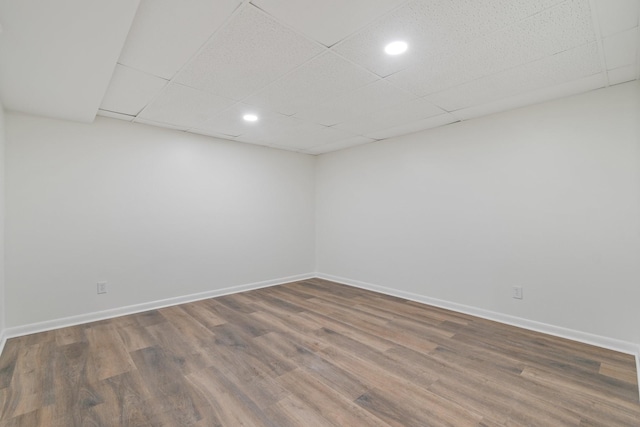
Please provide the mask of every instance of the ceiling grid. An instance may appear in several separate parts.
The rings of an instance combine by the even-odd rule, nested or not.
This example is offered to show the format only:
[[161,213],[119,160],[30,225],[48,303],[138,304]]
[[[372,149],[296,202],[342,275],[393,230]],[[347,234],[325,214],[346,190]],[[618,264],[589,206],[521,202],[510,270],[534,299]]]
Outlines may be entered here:
[[[629,81],[640,78],[640,0],[369,0],[192,0],[188,4],[179,0],[140,0],[137,12],[130,2],[115,0],[104,7],[103,17],[90,12],[81,0],[61,0],[55,10],[30,10],[19,2],[0,0],[0,14],[4,31],[0,36],[0,61],[8,65],[0,76],[0,98],[8,109],[87,122],[98,115],[248,143],[313,154],[320,154]],[[404,40],[409,50],[393,57],[383,52],[386,43]],[[42,49],[59,42],[63,39],[68,52],[59,56],[62,63]],[[102,45],[108,57],[92,51],[91,63],[81,63],[87,45]],[[109,52],[103,39],[106,28],[114,28]],[[46,23],[50,15],[58,17],[57,33]],[[250,113],[259,119],[249,123],[241,118]],[[47,98],[31,92],[37,83]],[[85,75],[103,76],[101,81],[82,79]],[[26,45],[23,40],[43,40],[39,45]],[[63,115],[58,105],[69,106]],[[123,38],[123,23],[129,31]],[[33,25],[16,25],[33,20]]]

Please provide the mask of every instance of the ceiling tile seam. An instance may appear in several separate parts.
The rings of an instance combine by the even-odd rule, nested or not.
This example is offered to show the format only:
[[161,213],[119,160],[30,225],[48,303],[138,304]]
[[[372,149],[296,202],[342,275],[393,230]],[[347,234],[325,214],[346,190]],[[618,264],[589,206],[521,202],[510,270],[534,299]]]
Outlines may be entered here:
[[596,0],[589,0],[589,4],[591,9],[591,14],[593,26],[596,34],[596,38],[598,50],[599,55],[604,78],[605,87],[609,87],[610,83],[608,73],[608,68],[606,62],[606,58],[604,50],[604,44],[600,24],[600,13],[598,9]]
[[[330,51],[337,56],[338,56],[346,61],[360,69],[365,71],[369,74],[377,78],[378,79],[384,79],[390,75],[388,75],[382,76],[376,73],[344,56],[337,51],[332,47]],[[382,47],[381,45],[380,50],[382,53],[383,45]]]
[[331,48],[338,47],[342,43],[358,34],[362,31],[368,27],[394,13],[408,4],[414,0],[406,0],[401,3],[395,7],[370,21],[364,24],[330,46],[327,47]]
[[[179,74],[185,69],[187,65],[191,63],[205,48],[215,35],[219,33],[222,29],[227,27],[234,17],[238,15],[245,5],[250,3],[246,0],[244,0],[226,19],[223,24],[218,27],[203,43],[194,53],[174,74],[168,81],[168,82],[161,90],[157,92],[137,114],[132,122],[135,122],[139,115],[144,112],[144,110],[154,103],[165,91],[170,84],[181,84],[174,81]],[[186,85],[182,85],[193,89],[200,90]],[[120,64],[125,66],[124,64]]]
[[203,52],[205,48],[212,39],[221,31],[226,28],[237,15],[241,12],[243,8],[247,7],[246,4],[250,4],[246,0],[236,7],[236,8],[215,31],[212,32],[209,36],[202,44],[194,53],[174,74],[169,81],[173,83],[175,78],[185,69],[187,65],[191,63],[199,54]]
[[[493,76],[538,62],[551,57],[585,46],[596,43],[598,42],[594,40],[586,43],[574,46],[568,49],[563,50],[552,55],[548,55],[507,68],[505,68],[499,71],[481,76],[465,82],[434,91],[422,96],[419,96],[419,98],[425,98],[449,90],[492,76]],[[450,112],[442,107],[435,105],[445,111]],[[607,71],[605,70],[601,70],[600,72]]]
[[[246,103],[246,101],[254,96],[267,91],[273,86],[282,81],[286,79],[293,74],[306,65],[323,55],[330,54],[336,54],[321,44],[323,51],[304,62],[295,67],[285,74],[272,81],[266,85],[258,89],[251,93],[247,96],[239,100],[240,103]],[[275,113],[290,117],[294,116],[297,112],[291,114],[287,114],[272,110],[266,107],[265,109]],[[252,105],[251,103],[246,105]]]
[[98,111],[104,111],[108,112],[122,115],[130,117],[133,119],[137,118],[136,117],[135,115],[128,114],[116,111],[103,108],[99,108]]
[[[223,24],[218,27],[203,43],[195,52],[174,74],[165,86],[137,113],[136,117],[133,121],[135,122],[139,115],[144,112],[144,110],[155,102],[164,92],[169,85],[170,84],[179,84],[186,87],[204,92],[200,89],[179,83],[174,81],[179,74],[201,53],[212,39],[222,30],[227,27],[230,23],[241,11],[250,1],[244,0],[226,19]],[[213,95],[220,96],[215,94]]]
[[345,37],[341,40],[335,43],[330,47],[332,50],[337,49],[342,45],[347,42],[351,39],[354,38],[364,31],[370,27],[376,26],[388,16],[402,8],[408,6],[406,5],[414,0],[408,0],[390,11],[369,22],[362,27],[356,31]]
[[[495,31],[491,31],[473,40],[455,46],[455,50],[462,50],[466,47],[471,45],[476,42],[488,39],[489,37],[505,31],[531,19],[534,17],[552,9],[557,8],[568,2],[570,0],[564,0],[552,6],[544,8],[544,9],[512,23]],[[350,38],[358,35],[358,31],[342,41],[333,45],[331,49],[335,53],[348,61],[354,65],[365,68],[345,57],[333,49],[336,48],[342,43],[346,41]],[[382,76],[373,72],[366,68],[364,69],[383,79],[390,77],[407,69],[412,66],[408,66],[390,74]],[[510,67],[512,68],[534,62],[545,57],[542,57]],[[596,33],[594,40],[586,42],[585,44],[598,40],[598,33]],[[594,18],[594,9],[591,7],[591,13],[592,21]],[[582,46],[583,45],[576,45],[564,51]],[[442,54],[446,51],[440,51],[436,54]],[[422,62],[419,60],[414,66]],[[409,92],[416,96],[420,96],[412,92]],[[589,0],[591,4],[595,0]],[[374,23],[369,23],[365,28],[372,24]],[[407,4],[405,2],[401,7]],[[483,77],[485,77],[492,74],[488,74]],[[447,88],[455,87],[454,85]],[[604,53],[602,53],[603,57],[604,59]],[[563,51],[555,53],[561,53]]]
[[262,9],[252,3],[249,0],[246,7],[252,7],[261,14],[266,17],[274,21],[285,28],[299,35],[299,36],[321,48],[325,51],[329,49],[327,46],[314,39],[313,39],[306,35],[302,33],[298,30],[292,27],[288,24],[279,20]]
[[[458,118],[459,121],[465,121],[483,117],[486,115],[464,119],[457,116],[456,113],[461,111],[486,105],[490,105],[501,101],[535,93],[540,90],[548,89],[552,89],[575,81],[569,81],[562,83],[556,83],[550,86],[540,87],[526,90],[526,91],[515,94],[503,96],[484,103],[458,108],[449,112],[453,117]],[[549,101],[535,101],[532,103],[528,103],[515,107],[510,107],[509,110],[517,109],[532,105],[536,105],[541,103],[548,102]],[[605,71],[600,71],[588,76],[585,76],[581,79],[587,79],[594,76],[605,74]],[[587,93],[604,88],[604,85],[584,91],[579,93]],[[574,95],[564,95],[559,98],[565,98]],[[495,114],[500,112],[490,113],[489,115]],[[558,99],[557,97],[552,99]]]
[[[171,81],[168,81],[168,83],[142,108],[137,114],[133,120],[133,122],[137,122],[140,114],[141,114],[157,100],[158,100],[160,96],[164,93],[171,84],[178,85],[202,92],[208,94],[208,92],[179,83]],[[227,99],[235,102],[233,105],[237,104],[237,101],[226,98],[219,95],[211,94],[220,98]],[[155,121],[158,123],[163,123],[168,125],[172,125],[171,123],[167,123],[159,121]],[[196,127],[190,127],[186,129],[192,129]],[[149,120],[144,118],[139,118],[143,120]],[[224,111],[223,109],[220,113]],[[204,123],[209,120],[206,120]]]
[[[560,7],[562,5],[568,2],[570,0],[563,0],[551,6],[546,7],[539,11],[519,20],[512,22],[509,24],[496,30],[487,32],[488,33],[483,34],[473,41],[466,42],[456,46],[456,49],[466,46],[475,42],[479,39],[481,40],[493,35],[504,31],[520,24],[532,18],[549,10]],[[381,21],[387,16],[405,6],[413,0],[408,0],[392,10],[388,12],[371,22],[370,22],[358,30],[331,46],[331,49],[338,48],[352,38],[356,37],[363,31],[368,28],[378,24]],[[386,78],[402,70],[400,70],[388,75],[379,77]],[[588,0],[591,2],[595,0]],[[592,10],[592,17],[593,15],[593,8]]]
[[171,82],[165,79],[162,79],[166,81],[166,82],[162,88],[152,97],[150,101],[145,104],[134,116],[134,122],[138,115],[140,114],[160,96],[168,87],[171,83]]
[[[331,52],[329,48],[315,40],[308,37],[286,24],[281,22],[274,17],[255,5],[249,0],[245,0],[230,16],[224,24],[210,36],[207,40],[198,50],[176,73],[169,83],[180,84],[173,81],[183,70],[183,69],[201,53],[215,35],[221,30],[229,24],[232,18],[239,13],[242,8],[248,7],[252,7],[263,15],[276,22],[280,25],[297,34],[301,37],[322,49],[323,50],[276,79],[254,91],[245,97],[238,99],[232,99],[237,103],[244,103],[253,96],[267,90],[271,86],[288,77],[302,67],[324,54],[331,53],[335,54],[335,52]],[[220,95],[184,84],[181,85],[217,96],[221,96]],[[268,111],[290,117],[295,114],[285,114],[268,109]],[[232,107],[233,106],[221,111],[220,114]],[[146,105],[150,105],[155,99],[154,100]]]
[[170,82],[170,80],[150,72],[128,65],[123,63],[118,60],[116,64],[126,68],[140,72],[166,81],[166,82]]
[[[347,59],[341,56],[322,45],[324,51],[312,57],[306,61],[290,70],[290,71],[257,90],[244,97],[237,101],[234,105],[243,104],[255,107],[259,109],[268,111],[272,113],[288,117],[294,117],[305,122],[308,123],[316,123],[311,121],[300,119],[299,117],[295,117],[299,112],[299,110],[291,114],[287,114],[268,108],[260,107],[250,103],[245,102],[259,93],[268,91],[271,87],[284,80],[304,66],[318,58],[322,55],[329,54],[333,54],[343,59]],[[346,61],[364,71],[376,78],[377,79],[363,86],[361,86],[349,92],[350,93],[381,80],[382,78],[361,66],[348,60]],[[233,107],[233,105],[219,112],[220,115]],[[331,127],[318,123],[320,126]],[[209,93],[200,89],[194,88],[194,89]],[[329,98],[323,102],[325,102],[334,98]],[[214,117],[204,122],[205,123],[214,118]],[[191,86],[184,85],[184,86],[191,87]]]
[[[317,41],[309,38],[295,29],[287,25],[257,6],[250,2],[245,0],[241,5],[237,7],[234,11],[227,19],[224,24],[214,31],[198,50],[174,75],[169,81],[169,82],[163,89],[156,94],[156,96],[139,111],[133,121],[135,122],[138,115],[142,113],[149,105],[153,104],[164,91],[169,83],[180,84],[173,81],[180,73],[208,44],[215,35],[229,24],[236,15],[245,7],[253,7],[258,11],[291,31],[292,31],[304,38],[321,47],[323,51],[288,72],[284,75],[243,98],[228,108],[219,112],[221,114],[238,103],[245,103],[246,100],[261,92],[268,90],[269,87],[286,78],[294,72],[319,56],[326,53],[327,51],[338,56],[358,68],[365,71],[377,79],[373,82],[388,78],[377,74],[339,54],[339,53]],[[404,6],[412,0],[407,0],[407,1],[398,6],[375,20],[374,22],[384,18],[383,17]],[[403,91],[419,98],[423,98],[432,94],[425,95],[421,97],[414,93],[406,90],[395,85],[393,86]],[[280,114],[286,116],[294,116],[296,113],[289,115],[267,109],[268,111]],[[449,111],[437,105],[430,102],[430,104],[435,106],[448,113]],[[566,0],[549,8],[543,9],[546,10],[558,6],[566,2]],[[538,14],[534,14],[518,22],[521,22]],[[198,128],[197,125],[187,129],[187,131]],[[299,119],[307,123],[314,123],[316,122]],[[320,125],[326,127],[331,127],[333,126],[328,126],[318,123]],[[206,120],[199,125],[201,125],[207,122],[209,120]],[[456,87],[452,86],[445,89],[444,90]],[[364,25],[364,28],[372,24]],[[336,46],[340,43],[337,43],[332,46]],[[182,86],[190,87],[187,84]],[[358,34],[357,30],[354,34]],[[192,89],[201,90],[197,88]],[[358,134],[360,136],[364,135]],[[215,94],[213,95],[220,96]],[[506,28],[511,26],[507,26]]]
[[[200,123],[200,126],[204,125],[210,121],[232,109],[241,104],[252,106],[258,108],[259,107],[244,103],[243,101],[238,101],[226,108],[218,112],[214,115],[208,119]],[[263,108],[259,108],[263,111],[267,111],[270,113],[280,115],[286,117],[293,117],[293,115],[289,115],[283,114],[269,109]],[[192,126],[187,129],[187,131],[201,129],[197,126]],[[244,133],[237,135],[229,135],[235,138],[240,137],[244,135]],[[314,123],[308,121],[297,118],[297,119],[305,122],[306,123]],[[218,133],[224,134],[222,131]],[[247,98],[243,98],[246,100]]]
[[[461,44],[456,48],[461,48],[465,46],[469,45],[479,40],[483,40],[489,38],[489,37],[505,31],[517,26],[530,20],[537,16],[550,10],[558,8],[571,0],[563,0],[553,5],[546,7],[539,11],[535,13],[529,15],[521,19],[512,22],[505,26],[500,28],[493,31],[490,31],[478,37],[475,40]],[[591,15],[593,18],[593,8],[591,8]],[[588,1],[592,2],[595,0],[590,0]]]

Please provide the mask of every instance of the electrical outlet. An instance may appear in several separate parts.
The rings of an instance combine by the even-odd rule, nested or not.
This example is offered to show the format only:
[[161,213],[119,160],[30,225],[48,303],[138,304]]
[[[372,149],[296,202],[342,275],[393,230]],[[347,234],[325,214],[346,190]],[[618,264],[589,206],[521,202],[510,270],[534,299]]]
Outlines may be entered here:
[[512,297],[515,299],[523,299],[523,288],[519,286],[514,286],[512,289]]
[[101,282],[98,282],[97,285],[97,293],[99,294],[103,294],[107,293],[107,282],[105,281]]

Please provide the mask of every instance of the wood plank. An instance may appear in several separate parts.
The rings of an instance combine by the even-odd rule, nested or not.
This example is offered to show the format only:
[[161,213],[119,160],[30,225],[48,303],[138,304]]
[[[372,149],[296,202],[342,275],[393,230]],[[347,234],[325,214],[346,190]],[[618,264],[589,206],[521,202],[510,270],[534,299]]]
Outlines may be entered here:
[[637,379],[633,356],[538,333],[447,310],[318,279],[311,279],[10,339],[0,357],[0,426],[220,426],[342,426],[346,425],[397,426],[640,426]]
[[87,328],[86,332],[87,340],[90,346],[95,350],[91,352],[90,362],[94,371],[96,376],[96,380],[102,380],[135,369],[126,347],[116,329],[114,325],[107,324]]

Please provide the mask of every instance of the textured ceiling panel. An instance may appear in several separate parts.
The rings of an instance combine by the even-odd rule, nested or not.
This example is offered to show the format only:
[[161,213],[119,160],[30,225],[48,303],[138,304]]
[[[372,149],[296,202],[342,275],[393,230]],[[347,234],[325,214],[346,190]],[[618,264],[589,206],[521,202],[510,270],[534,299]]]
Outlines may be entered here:
[[[206,131],[229,135],[238,136],[253,132],[257,129],[262,130],[267,129],[273,131],[291,122],[287,121],[288,117],[253,106],[242,103],[238,103],[220,113],[215,115],[198,126],[198,130]],[[248,122],[242,119],[245,114],[256,114],[260,119],[256,122]]]
[[444,113],[436,116],[413,121],[396,126],[377,131],[366,133],[365,136],[376,139],[384,139],[433,128],[453,123],[459,121],[458,118],[448,113]]
[[604,39],[603,44],[607,68],[608,69],[614,69],[629,65],[635,64],[637,62],[638,50],[638,45],[640,41],[638,29],[636,26],[636,28],[615,34]]
[[377,79],[375,75],[359,67],[332,53],[328,52],[308,62],[284,78],[271,85],[263,91],[247,99],[247,103],[264,107],[283,114],[292,115],[303,109],[309,108],[328,99],[336,97],[346,92],[352,91]]
[[598,18],[602,34],[605,37],[621,31],[627,30],[638,26],[638,16],[640,13],[640,1],[636,0],[595,0],[598,14]]
[[251,0],[254,4],[288,25],[310,38],[318,41],[326,46],[331,46],[386,12],[405,2],[407,0],[351,0],[347,1],[341,0],[298,0],[294,1],[286,0]]
[[109,87],[100,107],[101,109],[135,116],[161,91],[163,87],[167,85],[168,81],[158,77],[139,71],[118,64],[115,69]]
[[[460,0],[414,0],[368,26],[357,34],[336,45],[336,52],[382,76],[386,76],[401,70],[418,61],[460,46],[508,26],[542,11],[548,7],[561,2],[561,0],[488,0],[482,1]],[[382,50],[387,43],[398,39],[407,41],[410,47],[408,53],[401,57],[389,58]]]
[[638,68],[634,63],[634,65],[618,68],[607,72],[609,84],[613,85],[622,83],[634,80],[638,78]]
[[605,85],[605,79],[603,74],[597,74],[581,79],[572,81],[558,85],[543,88],[501,99],[496,101],[458,110],[450,114],[461,120],[467,120],[513,109],[554,99],[573,95],[596,89],[601,88]]
[[408,102],[416,97],[398,88],[384,80],[379,80],[362,88],[321,104],[312,106],[302,110],[295,115],[298,118],[325,125],[330,126],[343,122],[356,120],[359,116],[399,104],[403,102]]
[[239,141],[244,141],[262,144],[275,147],[286,148],[296,150],[301,150],[325,143],[353,137],[354,135],[350,133],[299,120],[292,117],[285,116],[281,116],[277,120],[273,117],[266,120],[261,120],[260,126],[257,126],[245,132],[236,139]]
[[506,60],[500,57],[483,41],[477,41],[453,51],[432,56],[428,61],[420,62],[387,78],[387,80],[413,94],[417,96],[422,96],[454,86],[504,69],[500,64]]
[[595,35],[588,2],[581,0],[572,0],[539,13],[504,30],[498,31],[453,50],[433,56],[389,77],[389,81],[419,96],[423,96],[470,81],[552,55],[595,40]]
[[232,105],[234,101],[178,84],[172,83],[166,87],[164,91],[158,97],[139,114],[139,117],[153,121],[171,124],[181,127],[191,128],[196,127],[207,120],[215,114]]
[[240,4],[241,0],[188,0],[142,0],[137,14],[120,57],[120,63],[164,78],[169,80],[187,62]]
[[303,151],[303,152],[316,155],[330,152],[365,144],[376,141],[375,140],[367,137],[358,136],[351,138],[330,143],[312,147]]
[[[284,147],[292,149],[301,150],[308,149],[322,144],[329,143],[352,138],[358,136],[348,132],[333,128],[300,121],[298,124],[283,130],[277,140],[273,142],[272,146]],[[298,120],[293,118],[290,120]]]
[[176,82],[213,93],[224,97],[240,100],[263,87],[322,52],[322,47],[308,40],[269,17],[251,5],[247,5],[232,19],[230,23],[215,34],[206,46],[185,68],[176,78]]
[[398,126],[407,123],[426,118],[442,114],[444,111],[424,99],[415,99],[410,101],[401,103],[389,108],[385,108],[377,111],[359,116],[356,120],[348,121],[336,125],[333,127],[361,135]]
[[[7,108],[47,116],[90,121],[94,114],[238,141],[315,154],[395,136],[640,78],[640,0],[164,0],[142,0],[136,14],[137,0],[113,0],[101,3],[72,0],[49,2],[0,0],[0,98]],[[404,55],[390,56],[384,53],[385,44],[403,38],[410,47]],[[245,113],[256,113],[260,119],[252,124],[241,119]]]
[[453,111],[463,108],[489,102],[544,87],[560,84],[574,79],[578,79],[592,75],[602,71],[596,43],[591,43],[541,60],[486,77],[426,97],[433,103],[448,111]]

